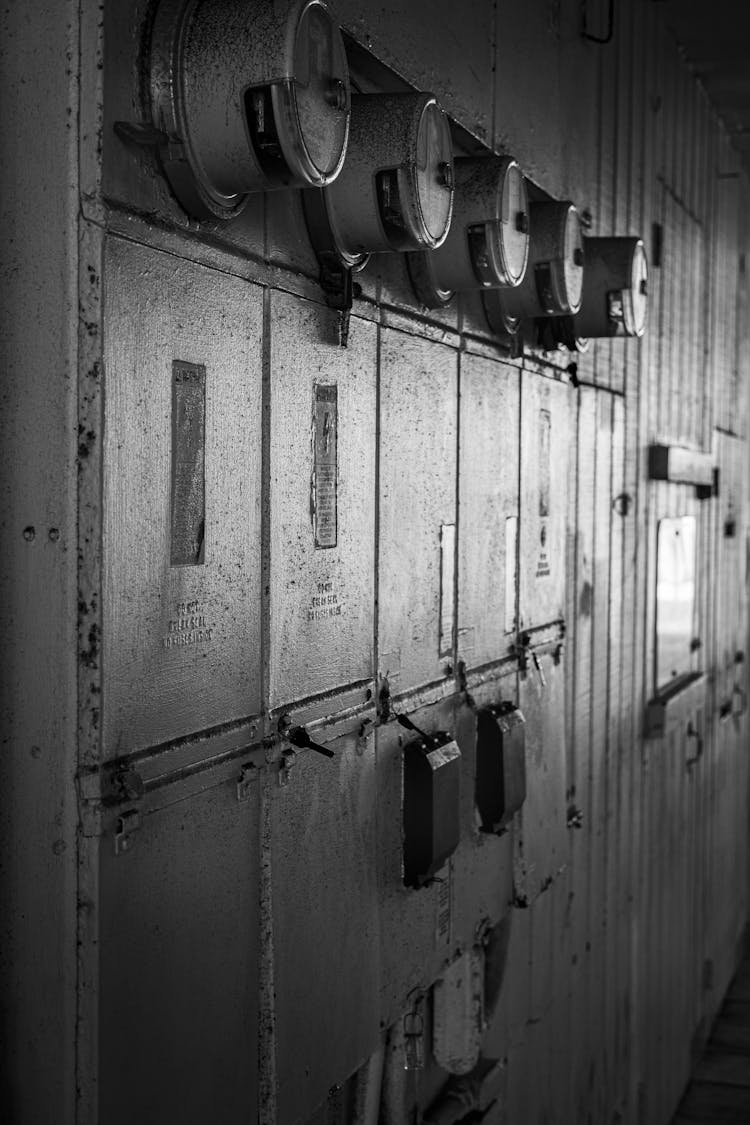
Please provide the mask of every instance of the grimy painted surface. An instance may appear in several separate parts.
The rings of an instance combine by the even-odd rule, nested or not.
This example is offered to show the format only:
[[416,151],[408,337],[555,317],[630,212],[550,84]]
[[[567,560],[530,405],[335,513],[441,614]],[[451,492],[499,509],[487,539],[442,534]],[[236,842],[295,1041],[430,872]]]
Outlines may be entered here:
[[[513,360],[491,334],[474,295],[431,312],[415,298],[402,254],[376,254],[359,276],[346,349],[339,347],[339,315],[326,306],[298,192],[259,193],[231,222],[190,220],[171,193],[153,147],[129,142],[114,125],[145,120],[142,53],[155,6],[145,0],[28,3],[4,10],[0,39],[3,167],[2,484],[0,828],[3,1120],[21,1125],[196,1125],[457,1122],[472,1108],[497,1125],[666,1125],[738,959],[748,915],[748,386],[750,363],[748,185],[727,136],[665,26],[659,4],[617,3],[612,40],[600,46],[581,37],[579,0],[376,3],[354,0],[336,6],[362,87],[431,90],[452,118],[459,147],[510,152],[539,189],[577,204],[592,235],[641,235],[650,257],[649,325],[643,340],[600,340],[580,354],[535,350]],[[403,748],[415,735],[398,718],[460,748],[459,844],[435,880],[419,890],[403,885]],[[655,700],[658,521],[681,515],[697,519],[695,638],[684,692]],[[515,703],[525,715],[525,803],[502,836],[480,831],[474,796],[477,709]],[[700,499],[693,484],[648,479],[649,445],[689,447],[718,467],[718,492]],[[588,31],[605,32],[607,5],[589,0]]]

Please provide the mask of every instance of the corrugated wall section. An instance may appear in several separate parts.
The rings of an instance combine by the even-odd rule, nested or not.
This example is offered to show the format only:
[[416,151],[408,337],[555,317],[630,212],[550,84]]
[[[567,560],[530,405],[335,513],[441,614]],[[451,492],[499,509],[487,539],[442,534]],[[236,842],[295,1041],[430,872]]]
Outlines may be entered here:
[[[568,1048],[550,1101],[536,1084],[533,1105],[509,1102],[508,1120],[667,1122],[689,1071],[690,1061],[731,975],[747,912],[747,727],[733,715],[744,710],[745,673],[740,662],[747,645],[745,540],[726,512],[747,510],[748,449],[743,437],[747,405],[745,323],[740,323],[747,237],[741,201],[747,193],[738,162],[705,97],[652,3],[617,5],[613,40],[606,46],[587,46],[584,66],[595,72],[599,111],[593,139],[597,180],[576,201],[591,204],[596,234],[641,233],[651,260],[649,330],[640,345],[600,342],[578,360],[579,378],[596,386],[579,388],[567,612],[572,631],[567,660],[568,793],[584,815],[582,829],[571,834],[570,866],[555,911],[532,905],[532,922],[550,927],[541,962],[517,950],[508,974],[542,978],[560,946],[570,950],[569,970],[555,988],[568,996]],[[643,739],[644,704],[654,689],[655,530],[660,517],[694,513],[699,520],[701,666],[710,672],[706,696],[664,739]],[[709,504],[696,501],[690,486],[647,481],[645,449],[653,441],[712,451],[720,468],[720,497]],[[510,1069],[534,1070],[521,1035],[506,1039]],[[625,519],[614,510],[612,501],[625,492],[633,502]],[[555,47],[551,44],[545,70],[554,71]],[[653,260],[654,241],[661,243],[661,261]],[[507,983],[508,1004],[519,984]]]

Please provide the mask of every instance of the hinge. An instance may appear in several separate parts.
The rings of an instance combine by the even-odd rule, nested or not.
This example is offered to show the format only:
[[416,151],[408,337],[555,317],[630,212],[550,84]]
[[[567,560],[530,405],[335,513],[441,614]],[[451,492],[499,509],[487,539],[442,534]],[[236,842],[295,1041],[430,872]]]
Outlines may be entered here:
[[238,802],[244,803],[248,801],[255,786],[255,782],[258,780],[259,772],[254,763],[247,763],[241,767],[236,789]]

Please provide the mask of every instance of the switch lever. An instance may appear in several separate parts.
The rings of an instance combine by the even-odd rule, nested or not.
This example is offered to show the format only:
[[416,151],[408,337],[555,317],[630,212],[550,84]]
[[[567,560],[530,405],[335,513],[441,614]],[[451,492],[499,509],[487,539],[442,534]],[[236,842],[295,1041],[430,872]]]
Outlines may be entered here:
[[542,687],[546,687],[546,680],[539,656],[536,652],[532,652],[532,659],[539,676],[540,682]]
[[416,725],[407,715],[393,713],[398,723],[405,728],[416,733],[424,740],[425,744],[429,745],[436,741],[434,736],[428,734]]
[[292,745],[301,748],[306,748],[314,751],[328,758],[332,758],[335,756],[333,751],[324,746],[313,741],[304,727],[301,726],[292,727],[287,731],[285,736]]

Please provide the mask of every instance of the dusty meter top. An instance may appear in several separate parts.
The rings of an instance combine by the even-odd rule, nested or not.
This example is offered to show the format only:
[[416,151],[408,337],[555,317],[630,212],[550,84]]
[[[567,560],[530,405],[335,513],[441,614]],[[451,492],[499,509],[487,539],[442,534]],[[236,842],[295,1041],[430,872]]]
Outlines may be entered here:
[[533,202],[530,207],[530,238],[528,267],[524,278],[516,288],[497,291],[497,295],[485,294],[485,311],[492,309],[493,319],[516,322],[526,319],[555,316],[576,313],[580,307],[583,282],[584,251],[580,220],[575,206],[569,202]]
[[324,186],[337,177],[345,156],[349,124],[349,83],[347,62],[340,30],[323,0],[295,0],[270,4],[262,0],[160,0],[151,38],[151,91],[154,125],[165,135],[159,151],[166,174],[183,207],[197,218],[228,218],[240,212],[248,193],[286,187]]
[[645,331],[648,299],[648,265],[643,241],[636,237],[607,237],[603,238],[585,238],[584,243],[584,279],[581,309],[574,319],[576,337],[591,338],[619,335],[641,337]]
[[529,206],[524,176],[517,162],[508,156],[458,158],[454,165],[455,188],[453,216],[448,236],[440,247],[419,256],[419,261],[411,260],[409,264],[417,296],[428,307],[444,306],[452,297],[454,292],[516,286],[524,278],[529,250]]
[[449,231],[453,204],[453,168],[452,141],[447,118],[432,94],[426,93],[354,95],[351,100],[351,120],[346,162],[338,178],[322,192],[305,192],[305,207],[311,239],[317,252],[334,250],[346,265],[358,265],[369,252],[408,251],[439,247]]

